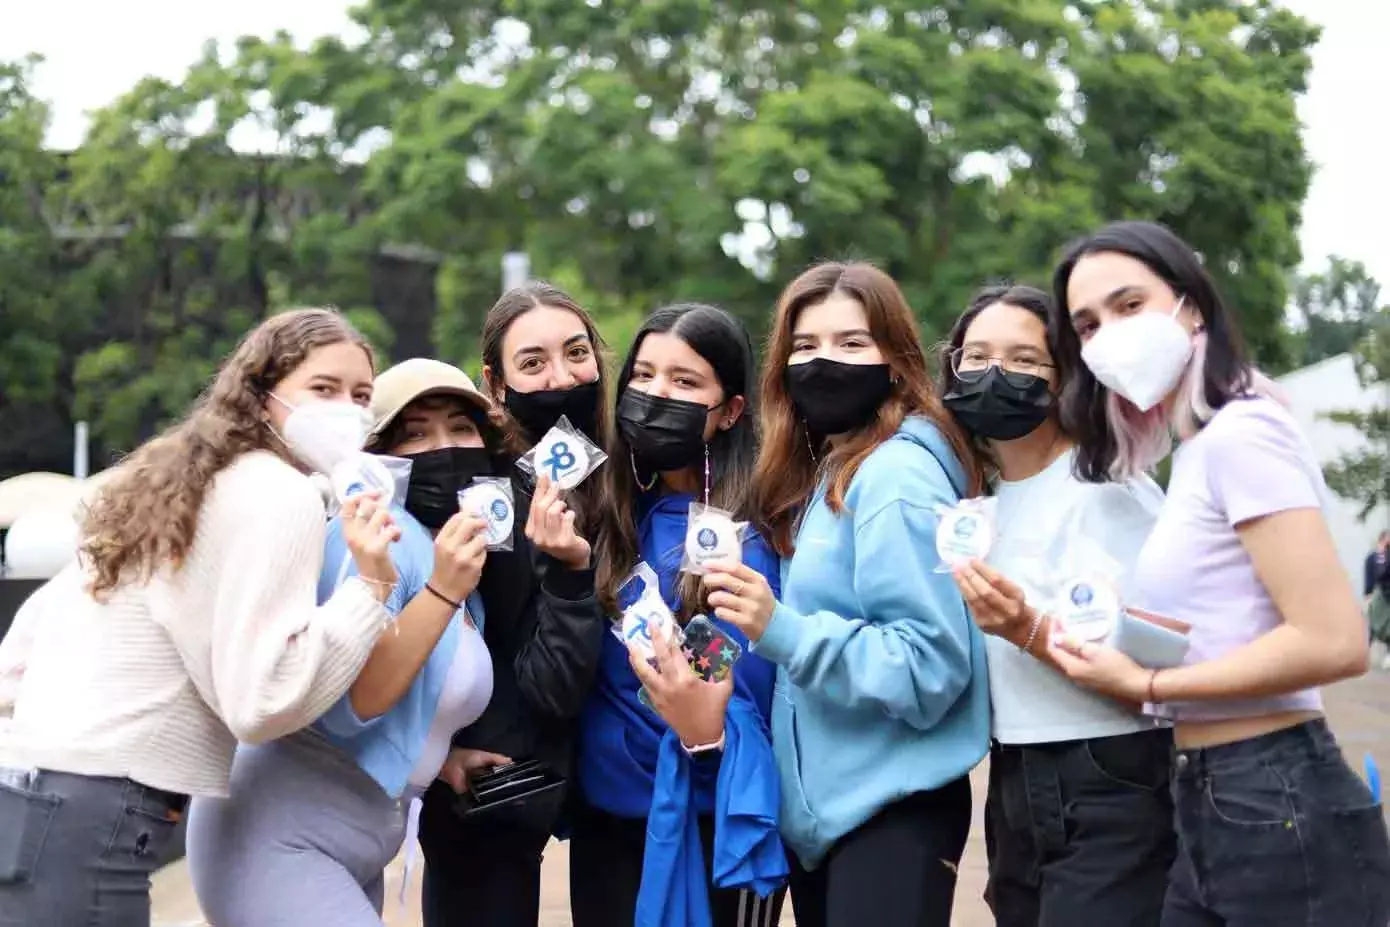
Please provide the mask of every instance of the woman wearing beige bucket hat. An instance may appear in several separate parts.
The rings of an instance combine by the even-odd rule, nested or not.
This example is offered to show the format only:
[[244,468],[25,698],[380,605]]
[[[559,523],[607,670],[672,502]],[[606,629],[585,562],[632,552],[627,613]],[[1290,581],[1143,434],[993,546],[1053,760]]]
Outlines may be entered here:
[[[471,768],[508,762],[503,754],[451,749],[453,734],[479,717],[494,690],[494,667],[480,630],[492,619],[492,602],[478,585],[486,564],[507,552],[487,550],[498,542],[483,519],[458,510],[458,492],[479,476],[490,476],[502,439],[491,405],[461,370],[437,361],[414,358],[390,369],[377,378],[372,407],[374,425],[366,449],[410,461],[411,473],[404,494],[392,507],[403,535],[392,551],[400,581],[388,606],[397,614],[396,633],[385,634],[347,695],[310,730],[272,744],[239,749],[229,801],[195,802],[190,821],[189,855],[200,903],[216,927],[290,927],[379,925],[384,901],[382,871],[409,837],[413,801],[441,774],[460,787]],[[563,510],[552,520],[548,509],[517,519],[539,546],[564,559],[587,558],[587,546],[567,531]],[[547,624],[583,628],[597,621],[596,605],[578,599],[543,598],[535,607],[564,613]],[[334,522],[325,555],[319,594],[328,595],[353,570],[342,554]],[[582,641],[560,641],[560,651],[582,650]],[[524,536],[512,546],[529,556]]]

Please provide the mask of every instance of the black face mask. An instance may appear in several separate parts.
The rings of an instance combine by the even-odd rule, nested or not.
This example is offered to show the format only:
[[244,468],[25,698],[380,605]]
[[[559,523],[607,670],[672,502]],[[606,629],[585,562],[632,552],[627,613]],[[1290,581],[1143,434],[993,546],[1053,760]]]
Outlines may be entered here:
[[563,414],[573,426],[592,439],[596,439],[598,404],[601,400],[602,384],[596,380],[579,384],[569,389],[554,389],[529,392],[518,392],[509,386],[505,389],[503,405],[532,440],[540,440]]
[[873,418],[891,390],[891,373],[888,364],[850,364],[823,358],[816,358],[808,362],[787,366],[786,384],[792,402],[811,433],[822,437],[843,434],[861,427]]
[[964,428],[976,436],[990,440],[1009,441],[1021,438],[1033,432],[1046,420],[1052,407],[1053,399],[1046,380],[1035,375],[1005,374],[997,365],[989,367],[979,379],[964,383],[956,376],[953,388],[943,398],[943,402]]
[[404,508],[425,526],[433,530],[440,530],[459,509],[457,496],[459,491],[467,486],[476,476],[487,476],[493,473],[492,459],[487,448],[469,448],[449,447],[406,456],[412,463]]
[[710,408],[699,403],[653,396],[630,387],[625,389],[617,407],[617,428],[642,468],[660,472],[679,470],[701,459],[705,444],[703,436]]

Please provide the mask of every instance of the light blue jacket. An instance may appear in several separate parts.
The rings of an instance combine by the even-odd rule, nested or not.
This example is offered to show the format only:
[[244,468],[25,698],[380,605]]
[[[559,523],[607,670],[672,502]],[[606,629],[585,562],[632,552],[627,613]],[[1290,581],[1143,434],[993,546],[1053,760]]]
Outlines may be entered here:
[[[427,738],[444,684],[455,657],[462,632],[462,613],[455,614],[406,694],[388,712],[365,722],[353,711],[348,694],[344,695],[314,726],[352,759],[393,798],[401,798]],[[434,543],[428,531],[401,507],[392,505],[391,513],[401,531],[401,539],[390,548],[399,581],[385,607],[395,617],[423,590],[434,568]],[[318,600],[324,603],[344,580],[358,572],[347,549],[338,518],[329,523],[323,567],[318,587]],[[484,619],[481,597],[475,592],[466,602],[469,613],[480,630]]]
[[773,739],[782,790],[781,825],[783,838],[808,868],[816,867],[833,844],[890,804],[909,795],[941,787],[967,774],[987,753],[990,723],[985,647],[950,573],[937,571],[935,506],[955,504],[965,489],[966,477],[949,444],[931,423],[914,417],[866,459],[847,488],[845,512],[832,513],[819,486],[799,527],[793,556],[783,563],[782,599],[755,651],[780,665],[773,705]]

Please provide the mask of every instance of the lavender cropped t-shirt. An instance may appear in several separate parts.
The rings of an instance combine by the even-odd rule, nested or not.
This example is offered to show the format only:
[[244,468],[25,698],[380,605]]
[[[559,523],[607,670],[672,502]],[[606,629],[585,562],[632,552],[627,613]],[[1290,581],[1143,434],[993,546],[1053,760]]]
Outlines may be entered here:
[[[1174,457],[1166,501],[1140,555],[1133,579],[1140,599],[1153,611],[1192,624],[1186,665],[1219,658],[1274,629],[1283,621],[1235,530],[1238,524],[1288,510],[1324,507],[1329,494],[1316,458],[1287,409],[1267,397],[1232,400],[1194,437],[1182,444]],[[1178,721],[1210,721],[1302,710],[1322,710],[1320,690],[1311,688],[1284,695],[1253,699],[1170,703],[1149,709]]]

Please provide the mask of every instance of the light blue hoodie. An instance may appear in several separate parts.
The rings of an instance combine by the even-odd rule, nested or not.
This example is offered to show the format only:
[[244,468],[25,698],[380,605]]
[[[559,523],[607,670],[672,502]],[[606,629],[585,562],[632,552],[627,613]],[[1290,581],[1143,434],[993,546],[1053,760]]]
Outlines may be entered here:
[[891,803],[915,793],[935,789],[966,775],[987,753],[990,724],[985,645],[950,574],[937,571],[935,506],[957,503],[966,487],[965,474],[944,436],[927,420],[913,417],[866,459],[848,486],[845,511],[837,515],[826,505],[824,484],[816,490],[797,534],[794,555],[783,563],[782,598],[754,651],[780,665],[773,702],[773,740],[782,788],[781,827],[783,837],[808,869],[816,867],[834,843]]

